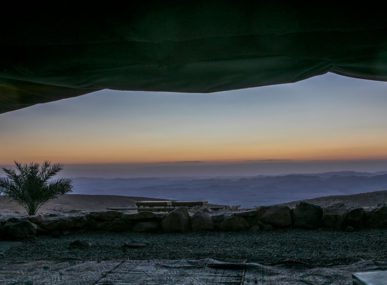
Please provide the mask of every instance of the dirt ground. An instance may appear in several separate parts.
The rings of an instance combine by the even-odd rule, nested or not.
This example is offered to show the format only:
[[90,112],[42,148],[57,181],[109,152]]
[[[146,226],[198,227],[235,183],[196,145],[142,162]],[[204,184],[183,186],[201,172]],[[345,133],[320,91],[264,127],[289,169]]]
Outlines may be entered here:
[[[34,240],[22,242],[6,247],[1,254],[0,265],[0,284],[216,284],[352,284],[351,276],[354,272],[387,269],[387,248],[385,244],[387,237],[387,230],[370,230],[351,232],[289,230],[287,231],[223,233],[158,234],[112,233],[74,234],[58,238],[48,237],[40,237]],[[245,267],[212,270],[207,267],[208,260],[227,261],[246,263]],[[75,240],[88,241],[89,245],[85,247],[75,248],[68,247]],[[125,246],[125,243],[144,243],[144,247],[133,248]]]
[[[319,266],[348,264],[364,260],[387,260],[387,230],[368,230],[352,232],[293,230],[277,230],[275,231],[247,232],[221,232],[170,234],[163,233],[153,234],[125,233],[91,233],[66,235],[59,238],[49,237],[40,237],[30,241],[25,241],[5,252],[3,260],[11,262],[22,262],[42,259],[51,260],[109,260],[129,258],[134,259],[201,259],[205,258],[226,259],[241,259],[268,265],[279,264],[302,264],[306,266]],[[69,248],[69,243],[75,240],[82,240],[90,242],[91,246],[82,250]],[[146,247],[125,250],[121,247],[127,242],[145,243]]]

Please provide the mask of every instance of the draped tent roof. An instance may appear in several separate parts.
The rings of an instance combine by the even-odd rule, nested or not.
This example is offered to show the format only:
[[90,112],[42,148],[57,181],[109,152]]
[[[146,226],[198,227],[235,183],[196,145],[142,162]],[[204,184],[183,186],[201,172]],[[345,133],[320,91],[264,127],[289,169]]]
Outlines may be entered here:
[[346,1],[282,1],[187,0],[183,1],[130,1],[126,4],[110,2],[87,8],[64,4],[43,8],[33,4],[19,3],[23,9],[15,5],[4,10],[4,16],[0,20],[0,114],[32,105],[80,95],[103,89],[191,92],[211,92],[299,81],[303,79],[328,72],[332,72],[348,76],[376,80],[387,80],[387,19],[381,1],[362,1],[358,3]]

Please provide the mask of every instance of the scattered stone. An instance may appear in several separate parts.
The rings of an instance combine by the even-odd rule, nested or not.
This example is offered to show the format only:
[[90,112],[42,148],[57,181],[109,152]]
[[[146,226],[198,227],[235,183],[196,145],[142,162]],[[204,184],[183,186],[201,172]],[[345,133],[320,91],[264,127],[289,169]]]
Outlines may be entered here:
[[115,232],[121,232],[130,231],[132,228],[132,223],[122,219],[116,219],[110,222],[102,222],[102,223],[95,225],[97,226],[96,230],[98,231]]
[[225,218],[231,216],[231,214],[214,214],[216,215],[212,215],[211,218],[214,225],[215,230],[216,229],[220,229],[220,226],[222,222],[223,222]]
[[353,227],[355,229],[359,229],[364,227],[365,225],[365,217],[366,219],[365,210],[362,208],[357,208],[349,211],[345,214],[343,224],[344,228],[348,227],[349,226]]
[[208,213],[203,211],[199,211],[194,214],[191,219],[191,226],[193,231],[210,231],[214,229],[214,225],[212,219],[212,218]]
[[258,211],[259,215],[259,219],[263,224],[267,224],[276,227],[280,228],[289,227],[292,225],[292,220],[290,208],[286,206],[272,206],[268,207],[261,207]]
[[338,230],[343,228],[343,223],[345,215],[347,211],[347,209],[343,203],[337,203],[323,209],[322,224],[322,226],[331,229],[338,229]]
[[15,221],[10,219],[3,225],[2,230],[3,234],[6,239],[17,240],[19,240],[31,238],[36,236],[37,232],[37,225],[34,224],[27,220],[19,220]]
[[258,225],[260,229],[266,231],[270,231],[274,229],[274,227],[273,226],[269,224],[265,224],[261,222],[258,222]]
[[92,212],[86,215],[87,220],[90,221],[102,222],[113,221],[113,220],[122,218],[123,214],[123,213],[116,211],[106,211],[102,212]]
[[49,233],[50,236],[54,238],[59,238],[64,235],[64,233],[59,231],[53,231]]
[[147,222],[140,222],[136,223],[132,229],[134,232],[147,233],[157,232],[160,230],[160,226],[158,222],[153,221],[149,221]]
[[43,219],[39,222],[40,231],[43,233],[50,233],[48,234],[58,233],[61,235],[67,232],[72,232],[82,230],[84,229],[87,223],[86,217],[84,216],[70,216],[72,217],[58,216],[60,217],[56,217]]
[[123,250],[130,249],[143,248],[147,246],[147,244],[145,243],[128,242],[127,242],[125,242],[121,247]]
[[132,214],[125,214],[123,217],[124,219],[129,220],[135,221],[142,220],[150,220],[158,218],[157,214],[154,213],[149,211],[143,211],[145,212],[140,212]]
[[258,232],[262,230],[260,226],[259,225],[255,225],[251,227],[250,230],[252,232]]
[[384,206],[380,206],[370,212],[366,213],[367,217],[367,227],[376,228],[387,228],[387,205],[382,205]]
[[162,230],[166,232],[186,232],[190,230],[197,231],[210,231],[214,229],[224,231],[240,231],[249,229],[253,232],[273,230],[275,228],[296,227],[312,229],[320,227],[350,231],[366,227],[371,228],[387,228],[387,205],[382,205],[366,212],[363,208],[347,209],[344,204],[340,203],[332,205],[323,209],[318,206],[301,201],[292,212],[288,206],[277,206],[261,207],[254,210],[248,210],[234,213],[230,212],[210,213],[205,209],[196,212],[190,217],[187,208],[179,208],[169,213],[160,214],[149,212],[142,212],[134,214],[124,214],[116,211],[94,212],[84,215],[41,215],[26,217],[0,218],[0,239],[24,239],[33,237],[37,234],[44,234],[59,237],[67,233],[82,231],[100,231],[113,232],[131,231],[145,233],[158,232]]
[[190,227],[190,219],[189,214],[187,208],[183,207],[174,210],[167,215],[162,221],[162,229],[166,232],[185,232],[189,231]]
[[63,218],[58,218],[54,217],[56,218],[47,218],[40,222],[39,225],[43,233],[48,233],[59,232],[59,233],[66,227],[66,223],[65,223]]
[[246,269],[247,266],[245,261],[239,262],[217,261],[219,260],[210,259],[207,263],[206,266],[210,268],[223,269],[229,270],[233,270]]
[[253,210],[248,210],[234,213],[234,215],[243,217],[248,223],[250,227],[258,225],[258,217],[259,215],[257,210],[255,209]]
[[85,216],[73,216],[68,218],[66,223],[68,227],[67,231],[68,230],[79,230],[84,228],[87,222],[87,221]]
[[17,223],[25,220],[25,219],[13,217],[7,219],[6,218],[5,223]]
[[245,218],[250,217],[257,217],[258,214],[256,210],[248,210],[244,211],[238,212],[234,214],[236,216],[240,216]]
[[226,231],[240,231],[247,230],[249,227],[249,225],[246,220],[242,217],[233,215],[224,219],[223,221],[220,225],[220,229]]
[[39,224],[42,224],[44,220],[44,217],[41,215],[36,215],[34,216],[30,216],[29,215],[28,220],[31,222],[39,226],[41,225]]
[[69,245],[69,248],[72,249],[86,249],[91,247],[92,246],[91,242],[83,240],[74,240],[76,241],[72,241]]
[[306,202],[300,202],[296,207],[293,212],[293,216],[294,224],[295,227],[310,229],[314,229],[320,227],[323,214],[323,211],[321,207],[316,205],[311,204]]
[[124,214],[120,212],[116,211],[106,211],[104,212],[93,212],[86,215],[86,228],[89,230],[95,231],[118,232],[122,232],[130,230],[132,227],[132,222],[128,220]]
[[346,232],[352,232],[356,229],[354,227],[350,226],[346,226],[345,229]]

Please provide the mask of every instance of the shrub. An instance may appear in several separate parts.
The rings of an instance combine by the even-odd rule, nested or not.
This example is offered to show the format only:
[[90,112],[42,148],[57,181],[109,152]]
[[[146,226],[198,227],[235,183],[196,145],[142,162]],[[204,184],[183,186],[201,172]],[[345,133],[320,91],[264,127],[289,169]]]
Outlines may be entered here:
[[6,168],[2,168],[6,175],[6,178],[0,178],[0,191],[7,197],[15,201],[25,208],[29,215],[35,215],[41,206],[48,201],[71,191],[72,189],[71,180],[65,179],[52,180],[52,177],[62,170],[62,166],[58,164],[52,164],[49,162],[45,162],[40,165],[36,163],[24,164],[15,162],[16,170]]

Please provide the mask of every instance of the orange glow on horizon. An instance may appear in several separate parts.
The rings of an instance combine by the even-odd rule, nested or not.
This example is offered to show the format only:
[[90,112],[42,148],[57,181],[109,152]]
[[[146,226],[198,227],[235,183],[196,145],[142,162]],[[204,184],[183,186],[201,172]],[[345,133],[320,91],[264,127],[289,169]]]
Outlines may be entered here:
[[224,162],[255,160],[346,160],[387,159],[387,144],[369,144],[355,140],[351,144],[334,142],[327,142],[319,144],[307,143],[287,142],[268,145],[250,144],[197,145],[193,144],[158,146],[157,144],[120,146],[116,145],[96,145],[92,146],[78,145],[36,145],[22,149],[15,149],[9,144],[5,152],[3,147],[0,164],[7,164],[16,160],[24,162],[49,160],[66,164],[77,164],[88,163],[92,164],[113,163],[147,163],[187,161]]
[[0,164],[8,164],[17,161],[25,162],[46,160],[67,164],[140,163],[192,161],[225,162],[259,160],[376,160],[387,158],[387,83],[343,78],[337,75],[328,74],[296,83],[222,92],[215,94],[190,94],[159,92],[139,92],[103,90],[83,96],[47,104],[38,105],[21,110],[0,115]]

